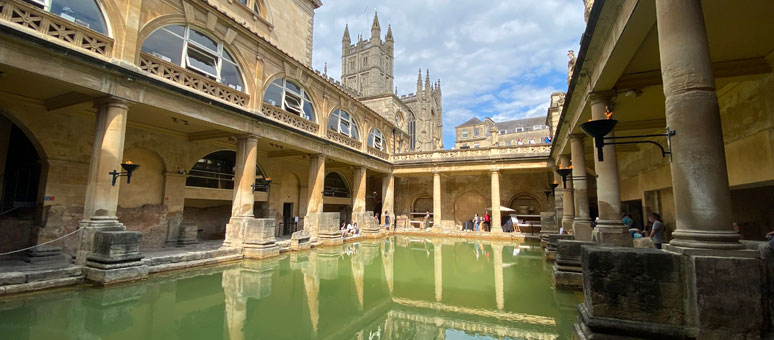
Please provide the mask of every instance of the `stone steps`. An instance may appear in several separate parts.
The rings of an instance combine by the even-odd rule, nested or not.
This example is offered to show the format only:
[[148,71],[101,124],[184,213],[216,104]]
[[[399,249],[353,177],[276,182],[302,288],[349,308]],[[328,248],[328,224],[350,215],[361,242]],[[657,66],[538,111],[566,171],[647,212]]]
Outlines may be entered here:
[[155,256],[144,260],[149,267],[149,273],[156,273],[168,271],[184,269],[213,264],[238,260],[244,258],[238,249],[230,248],[223,248],[221,249],[196,251],[181,253],[176,253],[167,255]]
[[74,285],[82,281],[84,277],[83,269],[78,266],[67,266],[69,267],[45,269],[30,271],[21,271],[0,273],[0,296],[4,295],[21,293],[44,289]]

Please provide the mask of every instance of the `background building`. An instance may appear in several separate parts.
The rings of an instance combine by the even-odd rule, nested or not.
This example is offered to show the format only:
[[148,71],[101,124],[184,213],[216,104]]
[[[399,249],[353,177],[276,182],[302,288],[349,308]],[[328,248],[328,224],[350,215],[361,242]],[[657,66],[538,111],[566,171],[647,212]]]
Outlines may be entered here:
[[546,119],[542,117],[530,118],[507,121],[498,123],[488,117],[483,121],[477,118],[473,118],[455,128],[455,149],[480,148],[499,146],[508,146],[550,144],[550,132],[549,127],[545,125]]

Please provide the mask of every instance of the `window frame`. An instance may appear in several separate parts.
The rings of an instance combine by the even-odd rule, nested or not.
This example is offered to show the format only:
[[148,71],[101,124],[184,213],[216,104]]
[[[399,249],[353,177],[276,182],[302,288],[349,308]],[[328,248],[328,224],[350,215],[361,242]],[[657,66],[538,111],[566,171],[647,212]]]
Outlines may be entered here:
[[[353,115],[347,111],[340,108],[335,108],[332,112],[329,118],[328,123],[328,128],[345,136],[352,139],[359,140],[359,129],[357,124],[354,119]],[[336,119],[336,129],[332,129],[331,124],[331,119]],[[348,131],[346,132],[342,131],[342,126],[346,126]],[[346,119],[342,119],[342,113],[347,115]]]
[[55,13],[51,11],[52,3],[53,0],[24,0],[23,2],[27,3],[31,5],[36,6],[46,12],[71,22],[82,27],[86,28],[98,33],[103,34],[107,36],[111,36],[110,24],[108,18],[105,14],[105,11],[100,1],[92,0],[98,10],[104,26],[105,32],[101,32],[90,27],[92,25],[86,26],[75,21],[64,17],[60,14]]
[[[312,122],[316,122],[316,112],[315,105],[308,94],[304,86],[300,85],[300,83],[283,77],[279,77],[269,82],[264,91],[262,102],[278,107],[290,113],[297,115],[302,118]],[[266,94],[272,86],[276,86],[280,88],[281,92],[281,102],[277,105],[267,101]],[[289,95],[298,101],[299,107],[288,106],[287,99]],[[301,91],[297,92],[287,86],[288,82],[299,89]],[[312,112],[305,112],[306,102],[310,105]],[[282,85],[275,83],[279,80],[282,80]]]
[[517,133],[522,132],[526,131],[525,130],[525,128],[523,127],[516,127],[514,131]]
[[385,140],[384,135],[378,128],[372,128],[369,134],[369,140],[368,144],[369,146],[381,151],[384,151],[384,144]]
[[468,138],[469,134],[468,135],[468,130],[463,130],[461,134],[461,138],[465,139]]

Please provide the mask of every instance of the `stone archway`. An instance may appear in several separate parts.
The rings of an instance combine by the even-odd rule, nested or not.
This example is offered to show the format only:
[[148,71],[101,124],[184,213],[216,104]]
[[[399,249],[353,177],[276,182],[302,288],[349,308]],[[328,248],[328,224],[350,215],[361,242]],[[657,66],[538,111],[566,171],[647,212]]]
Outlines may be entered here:
[[472,190],[459,195],[455,200],[454,207],[454,217],[456,225],[461,225],[466,221],[472,219],[475,214],[479,214],[481,216],[489,209],[490,203],[490,199],[476,191]]
[[528,193],[518,193],[510,200],[509,207],[510,208],[515,210],[517,214],[522,215],[535,214],[539,214],[542,210],[542,205],[539,200],[535,195]]

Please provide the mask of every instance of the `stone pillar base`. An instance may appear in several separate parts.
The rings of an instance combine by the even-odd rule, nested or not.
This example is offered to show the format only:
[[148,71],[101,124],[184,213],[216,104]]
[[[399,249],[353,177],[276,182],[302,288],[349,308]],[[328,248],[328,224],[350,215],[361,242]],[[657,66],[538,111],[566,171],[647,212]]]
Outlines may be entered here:
[[183,224],[179,226],[179,233],[177,241],[177,246],[184,246],[198,243],[198,225],[192,224]]
[[[369,218],[364,218],[364,223],[360,224],[361,228],[361,233],[367,237],[378,237],[382,231],[382,229],[374,218]],[[368,215],[373,216],[373,212],[368,212],[364,213],[368,216]]]
[[291,237],[290,249],[295,251],[296,250],[305,250],[311,248],[311,243],[310,241],[311,237],[309,233],[305,230],[301,230],[293,233]]
[[52,263],[61,262],[65,261],[65,257],[61,252],[61,248],[59,247],[48,245],[44,245],[28,250],[26,253],[27,256],[24,260],[29,263],[34,264],[47,264]]
[[270,218],[262,219],[251,218],[243,226],[243,255],[247,258],[265,258],[279,255],[279,248],[276,244],[274,233],[275,233],[276,220]]
[[343,244],[343,240],[339,226],[339,222],[340,214],[337,212],[326,212],[321,214],[318,237],[319,242],[323,245],[338,245]]
[[573,219],[572,228],[576,240],[587,241],[592,241],[592,235],[591,220],[581,219]]
[[574,239],[574,235],[562,234],[553,234],[548,236],[548,242],[545,250],[544,251],[545,261],[553,261],[556,259],[558,244],[558,240],[562,239],[563,240],[570,240]]
[[139,253],[139,245],[143,234],[139,232],[115,231],[96,231],[93,236],[93,252],[88,256],[85,271],[86,279],[104,285],[147,278],[148,274],[148,266],[142,260],[143,256]]
[[611,247],[633,247],[633,243],[631,234],[627,228],[622,224],[609,224],[604,221],[600,221],[598,225],[594,229],[592,235],[592,239],[597,245]]
[[561,221],[561,228],[563,228],[564,232],[569,234],[573,232],[573,228],[572,228],[574,217],[572,216],[564,216]]
[[126,229],[124,225],[118,221],[116,217],[108,217],[94,216],[90,219],[81,221],[79,227],[81,230],[79,237],[79,246],[76,252],[76,264],[85,266],[88,256],[92,254],[94,245],[94,235],[99,231],[123,231]]
[[770,285],[772,273],[765,268],[774,266],[774,259],[723,257],[717,254],[707,255],[684,255],[652,249],[595,247],[586,245],[582,250],[585,302],[578,307],[580,315],[575,326],[576,337],[582,339],[668,339],[672,338],[719,339],[759,339],[771,328],[772,322],[769,316],[774,308],[769,302],[768,297],[774,290]]
[[570,240],[560,239],[557,242],[557,254],[552,276],[554,286],[558,288],[562,288],[579,290],[583,290],[583,280],[581,254],[582,245],[594,245],[594,243],[589,241]]

